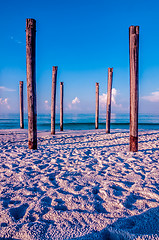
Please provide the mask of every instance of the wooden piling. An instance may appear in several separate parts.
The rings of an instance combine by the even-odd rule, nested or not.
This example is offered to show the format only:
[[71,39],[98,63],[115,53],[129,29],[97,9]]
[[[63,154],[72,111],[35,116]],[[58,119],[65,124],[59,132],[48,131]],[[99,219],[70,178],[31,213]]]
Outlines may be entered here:
[[110,127],[111,111],[111,102],[112,88],[112,84],[113,72],[113,68],[108,68],[108,79],[107,94],[107,103],[106,118],[106,133],[110,133]]
[[51,103],[51,134],[55,134],[55,119],[56,103],[56,89],[57,75],[57,71],[58,67],[57,66],[53,66],[52,71],[52,88]]
[[28,145],[30,149],[37,149],[37,116],[36,97],[36,74],[35,69],[36,71],[35,64],[35,58],[36,38],[36,21],[33,19],[26,19],[26,54],[27,74],[27,89],[28,109]]
[[23,107],[24,109],[23,105],[24,107],[23,100],[23,81],[19,81],[19,89],[20,103],[20,128],[23,129],[24,129],[24,110]]
[[138,65],[139,45],[139,26],[130,26],[129,31],[129,48],[130,68],[130,151],[137,152],[138,150]]
[[60,131],[63,131],[63,82],[60,82]]
[[99,117],[99,83],[96,83],[96,104],[95,119],[95,129],[98,129]]

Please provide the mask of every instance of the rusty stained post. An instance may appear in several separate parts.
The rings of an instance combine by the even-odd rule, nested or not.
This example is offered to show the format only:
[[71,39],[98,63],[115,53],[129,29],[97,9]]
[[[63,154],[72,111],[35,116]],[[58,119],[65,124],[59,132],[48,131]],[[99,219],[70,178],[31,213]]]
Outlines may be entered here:
[[53,66],[52,71],[52,87],[51,102],[51,134],[55,134],[55,119],[56,103],[56,89],[57,75],[57,71],[58,67],[57,66]]
[[63,131],[63,82],[60,82],[60,131]]
[[24,129],[24,111],[23,96],[23,81],[19,81],[19,88],[20,102],[20,128],[23,129]]
[[96,104],[95,119],[95,129],[98,129],[99,117],[99,83],[96,83]]
[[107,104],[106,119],[106,133],[110,133],[110,127],[111,111],[111,102],[112,88],[112,84],[113,72],[113,68],[108,68],[108,79],[107,94]]
[[139,26],[130,26],[129,31],[129,48],[130,68],[130,151],[137,152],[138,150],[138,96],[138,65],[139,45]]
[[26,54],[27,74],[27,89],[28,109],[28,145],[30,149],[37,149],[37,115],[36,96],[36,73],[35,62],[36,34],[36,21],[33,19],[26,19]]

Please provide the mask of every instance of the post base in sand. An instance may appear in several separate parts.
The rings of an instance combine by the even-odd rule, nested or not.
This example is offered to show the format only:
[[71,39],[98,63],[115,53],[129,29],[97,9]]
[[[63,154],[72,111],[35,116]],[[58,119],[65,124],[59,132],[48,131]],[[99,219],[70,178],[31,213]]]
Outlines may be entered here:
[[138,150],[138,137],[130,136],[130,151],[135,152],[139,151]]
[[37,142],[33,142],[29,141],[28,144],[29,149],[31,149],[36,150],[37,148]]

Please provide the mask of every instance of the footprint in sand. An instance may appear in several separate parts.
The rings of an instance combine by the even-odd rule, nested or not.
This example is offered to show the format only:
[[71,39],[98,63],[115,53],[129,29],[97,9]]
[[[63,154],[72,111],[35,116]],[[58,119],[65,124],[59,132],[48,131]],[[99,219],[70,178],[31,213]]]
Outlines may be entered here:
[[[9,225],[6,223],[1,223],[1,227],[7,227]],[[0,239],[1,239],[1,238],[0,237]]]
[[126,199],[126,200],[123,204],[123,206],[131,210],[136,208],[137,207],[133,205],[137,200],[142,199],[144,198],[138,195],[133,194],[135,193],[130,193],[129,197],[128,195]]
[[16,208],[11,208],[9,211],[12,216],[15,220],[19,220],[21,217],[22,219],[25,214],[26,210],[27,209],[29,205],[26,203],[24,204],[23,204],[20,206]]
[[35,165],[36,163],[36,165],[41,163],[43,161],[41,160],[37,160],[33,162]]
[[57,183],[56,178],[55,178],[57,174],[55,173],[50,173],[52,174],[48,174],[49,180],[54,186],[56,188],[60,187],[59,186]]
[[113,194],[116,196],[121,196],[124,194],[121,192],[126,191],[125,189],[119,186],[114,184],[114,185],[111,186],[111,187],[113,190]]
[[55,210],[67,211],[68,210],[66,206],[64,204],[66,203],[61,199],[55,199],[55,202],[59,203],[55,206],[54,207]]
[[122,183],[126,185],[126,186],[130,188],[130,186],[131,188],[133,184],[134,186],[135,182],[127,181],[121,181]]
[[9,197],[4,197],[6,198],[1,198],[0,201],[3,201],[3,207],[7,209],[9,206],[7,205],[16,205],[21,203],[21,201],[17,200],[11,200],[11,198]]
[[38,166],[40,170],[42,170],[48,167],[50,165],[48,164],[43,164]]

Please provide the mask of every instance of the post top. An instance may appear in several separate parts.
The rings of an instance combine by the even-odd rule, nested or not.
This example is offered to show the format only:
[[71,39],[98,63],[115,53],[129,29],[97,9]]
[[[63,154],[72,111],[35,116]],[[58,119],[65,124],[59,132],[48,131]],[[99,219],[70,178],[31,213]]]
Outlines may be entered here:
[[113,66],[112,68],[108,68],[109,73],[110,72],[113,72]]
[[63,82],[60,82],[60,85],[63,85]]
[[57,72],[58,66],[54,66],[52,67],[53,71],[56,70]]
[[99,83],[96,82],[96,86],[99,86]]
[[24,84],[23,83],[23,81],[19,81],[20,85]]
[[132,34],[139,34],[139,26],[133,26],[133,25],[129,27],[129,32]]
[[28,19],[30,18],[26,19],[26,28],[34,28],[36,31],[36,20],[34,19]]

